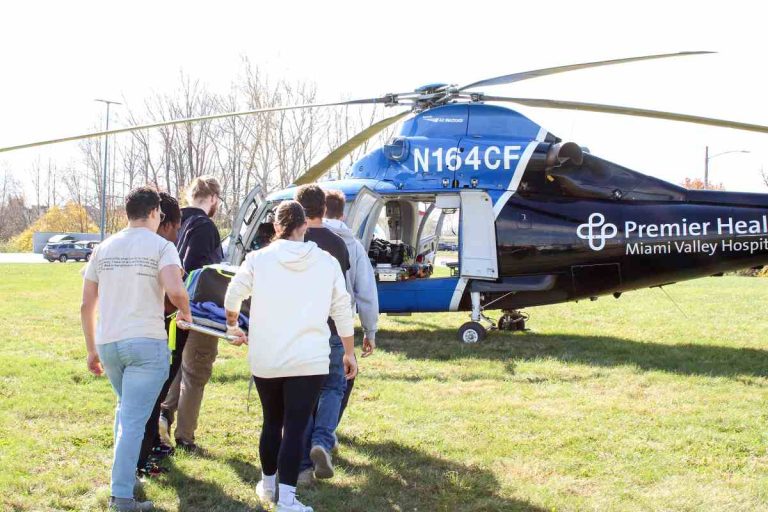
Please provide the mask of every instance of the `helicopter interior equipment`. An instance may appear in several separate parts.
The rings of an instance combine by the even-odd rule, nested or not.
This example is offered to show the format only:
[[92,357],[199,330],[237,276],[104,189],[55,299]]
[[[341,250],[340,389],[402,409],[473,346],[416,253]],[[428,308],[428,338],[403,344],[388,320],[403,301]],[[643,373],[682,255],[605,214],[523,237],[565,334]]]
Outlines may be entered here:
[[[341,190],[347,199],[346,222],[367,249],[377,276],[381,312],[393,314],[469,310],[471,319],[458,332],[463,343],[482,341],[490,329],[521,330],[527,317],[520,309],[612,294],[618,298],[623,292],[768,264],[768,194],[689,190],[600,158],[574,142],[565,142],[516,110],[488,103],[511,103],[525,106],[628,115],[768,133],[768,126],[631,107],[569,101],[486,95],[475,90],[569,71],[655,59],[684,57],[712,52],[680,52],[561,66],[505,75],[465,85],[431,84],[407,93],[333,103],[279,107],[160,122],[1,148],[0,152],[167,125],[293,109],[343,105],[372,104],[409,108],[371,125],[334,150],[296,179],[293,186],[316,181],[363,143],[399,121],[403,124],[398,136],[354,162],[343,179],[322,182],[324,188]],[[249,251],[262,246],[275,205],[294,196],[294,186],[263,197],[258,186],[247,195],[234,221],[229,247],[229,262],[238,265]],[[458,251],[449,276],[432,273],[445,221],[457,223]],[[502,317],[495,323],[485,313],[501,309]]]

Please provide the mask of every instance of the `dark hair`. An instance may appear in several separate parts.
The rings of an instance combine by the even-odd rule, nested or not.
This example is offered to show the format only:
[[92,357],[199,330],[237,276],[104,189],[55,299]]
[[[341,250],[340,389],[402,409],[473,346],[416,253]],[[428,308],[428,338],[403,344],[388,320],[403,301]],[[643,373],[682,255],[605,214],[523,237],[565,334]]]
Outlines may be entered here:
[[253,244],[254,248],[262,248],[268,246],[276,237],[276,231],[273,222],[263,222],[258,226],[255,238]]
[[292,201],[286,201],[280,204],[277,209],[275,219],[275,239],[287,239],[292,235],[294,231],[306,222],[305,210],[299,202],[290,200]]
[[325,193],[318,185],[312,184],[300,186],[296,193],[295,198],[302,206],[308,218],[322,218],[325,213],[326,202],[325,197]]
[[338,190],[330,190],[326,192],[326,211],[325,216],[330,219],[340,219],[344,216],[345,198],[344,193]]
[[159,192],[160,200],[160,207],[165,216],[164,220],[160,224],[161,226],[174,225],[180,224],[181,220],[181,213],[178,202],[174,197],[169,194],[164,192]]
[[142,186],[132,189],[125,199],[125,208],[126,214],[129,220],[139,220],[148,218],[152,210],[157,209],[160,205],[160,196],[156,190],[147,186]]

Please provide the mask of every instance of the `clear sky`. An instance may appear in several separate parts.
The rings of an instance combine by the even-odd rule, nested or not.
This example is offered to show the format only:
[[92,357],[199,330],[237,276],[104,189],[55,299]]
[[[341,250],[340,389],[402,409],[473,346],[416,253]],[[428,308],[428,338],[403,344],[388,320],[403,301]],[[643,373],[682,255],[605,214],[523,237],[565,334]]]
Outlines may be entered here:
[[[716,117],[768,125],[765,61],[767,5],[757,2],[664,1],[624,2],[566,1],[532,2],[425,2],[401,1],[311,2],[69,1],[6,2],[0,22],[3,73],[0,77],[0,146],[88,131],[99,123],[104,107],[93,98],[106,98],[138,103],[150,92],[171,90],[181,69],[214,89],[224,91],[239,69],[241,56],[247,56],[275,78],[312,80],[318,84],[320,101],[411,90],[428,82],[466,83],[511,72],[604,59],[689,50],[714,50],[717,54],[585,70],[483,90],[492,94],[608,103]],[[722,155],[711,160],[711,179],[731,190],[768,191],[759,177],[760,166],[768,167],[768,135],[638,118],[520,107],[521,111],[562,138],[588,146],[593,153],[633,169],[676,182],[703,174],[705,145],[714,154],[738,149],[751,152]],[[32,160],[79,156],[73,143],[54,149],[27,150],[0,156],[0,164],[13,168],[21,180]],[[118,106],[112,124],[125,125]]]

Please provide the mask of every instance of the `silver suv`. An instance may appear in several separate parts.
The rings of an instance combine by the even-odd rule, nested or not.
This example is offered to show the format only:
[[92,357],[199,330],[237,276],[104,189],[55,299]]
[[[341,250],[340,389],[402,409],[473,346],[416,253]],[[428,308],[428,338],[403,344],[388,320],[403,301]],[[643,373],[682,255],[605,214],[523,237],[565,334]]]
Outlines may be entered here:
[[70,259],[79,260],[89,261],[93,249],[89,248],[85,243],[63,242],[61,243],[47,243],[43,251],[43,255],[49,262],[53,262],[57,260],[64,263]]

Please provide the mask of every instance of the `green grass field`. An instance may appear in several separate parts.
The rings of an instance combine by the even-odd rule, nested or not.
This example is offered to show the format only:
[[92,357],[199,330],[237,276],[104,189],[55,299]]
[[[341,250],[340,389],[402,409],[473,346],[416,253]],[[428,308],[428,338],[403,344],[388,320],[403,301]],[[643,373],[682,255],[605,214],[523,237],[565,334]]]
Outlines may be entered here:
[[[412,317],[382,317],[378,353],[361,362],[361,372],[347,417],[340,429],[342,449],[337,460],[338,477],[299,495],[318,511],[384,511],[717,510],[740,511],[768,510],[768,323],[765,319],[768,279],[724,277],[679,284],[667,289],[685,313],[685,317],[659,289],[630,293],[621,298],[530,309],[532,334],[493,333],[482,345],[460,345],[455,329],[467,319],[465,314],[416,315]],[[0,266],[0,508],[4,510],[103,510],[107,501],[114,397],[107,381],[87,374],[78,317],[80,264]],[[179,455],[170,462],[171,473],[144,485],[143,492],[164,511],[261,511],[253,490],[260,474],[257,446],[261,411],[255,395],[247,412],[247,368],[243,350],[223,345],[203,407],[198,438],[208,453],[201,457]]]

